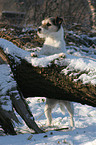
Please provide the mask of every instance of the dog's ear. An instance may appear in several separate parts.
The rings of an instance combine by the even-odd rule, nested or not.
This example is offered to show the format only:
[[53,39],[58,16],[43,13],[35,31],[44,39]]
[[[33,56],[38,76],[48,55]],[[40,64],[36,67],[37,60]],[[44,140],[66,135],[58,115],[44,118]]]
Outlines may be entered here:
[[59,17],[56,17],[55,20],[55,24],[57,25],[61,25],[63,21],[63,19]]

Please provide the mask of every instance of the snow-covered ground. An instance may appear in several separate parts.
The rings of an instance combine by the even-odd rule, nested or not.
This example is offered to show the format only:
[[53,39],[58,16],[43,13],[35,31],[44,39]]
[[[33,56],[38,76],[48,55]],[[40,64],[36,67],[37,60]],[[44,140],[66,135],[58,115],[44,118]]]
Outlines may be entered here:
[[[21,131],[24,134],[19,134],[16,136],[7,135],[9,136],[0,136],[0,145],[56,145],[61,144],[61,145],[65,144],[72,145],[96,145],[96,108],[91,107],[86,105],[82,105],[78,103],[74,103],[75,115],[74,113],[75,128],[72,130],[53,131],[49,131],[45,133],[41,134],[31,134],[31,130],[29,130],[25,123],[24,123],[20,117],[19,118],[20,122],[22,122],[22,125],[16,125],[16,129]],[[40,98],[36,97],[38,98],[28,98],[27,100],[29,104],[31,110],[34,116],[37,123],[40,127],[44,127],[46,123],[46,118],[44,114],[45,98]],[[69,125],[69,116],[67,110],[64,117],[61,113],[58,104],[54,109],[52,114],[53,118],[53,122],[54,126],[64,127],[68,127]]]
[[[31,134],[31,132],[24,122],[20,117],[17,113],[17,115],[22,124],[16,125],[16,130],[21,133],[16,136],[0,136],[0,145],[46,145],[44,144],[51,145],[65,144],[74,145],[96,145],[96,108],[85,105],[77,104],[79,103],[74,103],[74,107],[75,111],[74,116],[75,125],[74,129],[58,131],[52,131],[52,130],[45,133],[41,134]],[[6,40],[2,39],[0,39],[0,45],[3,49],[5,53],[9,53],[15,58],[16,62],[16,63],[20,63],[20,61],[19,57],[21,57],[25,59],[31,63],[35,66],[41,66],[43,67],[50,64],[55,58],[55,63],[60,63],[60,65],[66,65],[67,63],[67,67],[63,70],[62,69],[62,73],[69,74],[70,76],[74,75],[78,75],[78,73],[84,71],[84,73],[80,75],[74,81],[82,80],[83,83],[90,83],[94,85],[96,85],[96,49],[92,48],[87,48],[85,47],[81,48],[77,47],[77,49],[75,46],[67,48],[67,53],[66,58],[58,60],[59,55],[55,54],[50,56],[42,56],[39,58],[31,58],[30,53],[23,50],[19,48],[10,42]],[[39,126],[44,128],[46,124],[46,119],[44,114],[42,113],[44,112],[45,98],[41,99],[42,98],[28,98],[27,100],[29,104],[31,110],[34,116],[36,121]],[[69,125],[69,116],[67,112],[66,113],[64,117],[60,112],[59,108],[55,108],[52,115],[53,115],[53,122],[54,126],[60,127],[58,128],[64,127],[68,127]],[[2,66],[1,64],[0,68],[1,70]],[[73,71],[75,70],[76,72]]]

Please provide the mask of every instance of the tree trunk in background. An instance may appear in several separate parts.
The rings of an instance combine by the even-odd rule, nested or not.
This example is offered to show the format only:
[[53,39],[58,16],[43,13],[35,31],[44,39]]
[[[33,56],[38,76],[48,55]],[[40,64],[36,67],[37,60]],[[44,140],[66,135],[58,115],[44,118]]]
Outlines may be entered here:
[[96,28],[96,0],[88,0],[89,5],[92,13],[92,25],[95,30]]
[[15,1],[11,0],[7,1],[8,0],[3,1],[1,0],[0,3],[0,10],[2,10],[0,13],[2,13],[2,11],[12,11],[24,12],[26,13],[26,17],[22,23],[23,24],[29,24],[40,25],[41,21],[46,17],[55,16],[59,16],[63,18],[65,22],[64,25],[67,29],[68,28],[74,23],[78,23],[82,25],[86,30],[91,29],[92,25],[95,29],[96,25],[96,1],[94,0],[53,0],[25,0],[19,1],[21,0]]

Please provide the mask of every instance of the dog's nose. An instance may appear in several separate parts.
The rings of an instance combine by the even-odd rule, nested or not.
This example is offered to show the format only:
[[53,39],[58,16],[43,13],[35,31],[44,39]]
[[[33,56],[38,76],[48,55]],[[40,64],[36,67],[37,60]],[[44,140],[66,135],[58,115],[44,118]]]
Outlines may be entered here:
[[38,28],[38,32],[40,33],[41,32],[41,28]]

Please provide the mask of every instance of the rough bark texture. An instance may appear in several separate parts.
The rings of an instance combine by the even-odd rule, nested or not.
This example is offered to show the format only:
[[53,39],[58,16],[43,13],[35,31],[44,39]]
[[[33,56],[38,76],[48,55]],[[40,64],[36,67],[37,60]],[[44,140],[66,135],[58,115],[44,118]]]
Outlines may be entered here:
[[[52,98],[56,99],[73,101],[78,102],[83,104],[87,104],[96,107],[96,90],[95,92],[96,87],[90,84],[84,85],[83,86],[82,82],[78,82],[76,83],[72,81],[74,79],[70,77],[60,73],[63,68],[64,70],[64,67],[61,67],[53,63],[52,64],[52,65],[45,68],[33,67],[32,64],[28,63],[26,60],[22,60],[21,58],[21,63],[17,65],[15,65],[14,64],[16,63],[13,58],[13,57],[9,55],[9,63],[10,65],[16,81],[20,90],[25,98],[30,97],[36,97],[36,96]],[[15,66],[14,68],[13,65]]]
[[16,71],[14,72],[15,76],[15,78],[17,81],[18,85],[20,88],[25,98],[28,97],[40,96],[57,99],[73,101],[78,102],[83,104],[87,104],[96,107],[96,95],[95,86],[89,85],[83,85],[81,82],[79,83],[72,82],[71,77],[60,74],[60,72],[63,68],[54,64],[50,67],[46,68],[39,68],[33,67],[24,60],[23,59],[21,65],[16,67]]
[[15,131],[11,120],[12,116],[12,114],[7,111],[3,110],[0,108],[0,124],[3,129],[4,130],[6,134],[16,135],[16,131]]
[[[6,96],[10,96],[13,106],[14,110],[15,109],[25,122],[29,128],[34,130],[36,134],[37,133],[42,133],[43,131],[39,128],[35,122],[34,118],[29,108],[27,103],[24,98],[19,88],[18,89],[18,85],[17,84],[16,88],[12,88],[5,93],[7,93]],[[17,134],[15,130],[14,129],[13,123],[12,119],[13,120],[18,123],[19,123],[19,122],[13,110],[12,111],[8,111],[4,110],[1,106],[1,101],[0,104],[0,124],[6,134],[16,135]],[[2,64],[2,62],[6,63],[7,66],[8,62],[12,67],[13,64],[11,58],[11,56],[9,60],[8,58],[2,50],[1,48],[0,51],[0,59],[2,60],[0,64]],[[1,97],[1,93],[0,95]]]
[[[82,82],[78,82],[76,83],[71,80],[74,79],[70,77],[60,73],[63,68],[64,70],[64,67],[61,67],[53,63],[51,66],[45,68],[33,67],[32,64],[28,63],[26,60],[22,60],[21,58],[21,63],[16,65],[16,63],[14,59],[10,54],[9,57],[9,63],[13,73],[16,81],[20,90],[25,98],[30,97],[36,97],[36,96],[52,98],[56,99],[73,101],[78,102],[83,104],[87,104],[96,107],[96,90],[95,92],[96,87],[90,84],[84,85],[83,86]],[[13,67],[14,66],[16,67]]]
[[42,130],[38,128],[37,124],[36,124],[33,116],[24,98],[23,99],[21,92],[20,95],[21,93],[21,98],[17,99],[16,98],[14,93],[12,93],[10,94],[12,102],[14,107],[18,113],[23,119],[29,128],[32,129],[37,133],[42,133],[43,131]]

